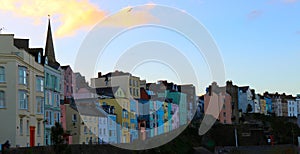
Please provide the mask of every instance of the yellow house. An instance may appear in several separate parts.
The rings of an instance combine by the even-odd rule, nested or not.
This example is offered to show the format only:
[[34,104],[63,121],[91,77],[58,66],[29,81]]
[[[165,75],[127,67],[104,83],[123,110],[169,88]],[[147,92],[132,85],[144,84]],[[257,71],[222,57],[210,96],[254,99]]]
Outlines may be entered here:
[[92,78],[91,81],[91,87],[94,88],[114,87],[119,87],[123,90],[126,97],[126,98],[130,98],[139,99],[140,97],[140,78],[132,75],[132,74],[126,72],[118,71],[114,71],[116,72],[111,72],[104,75],[102,75],[100,71],[98,74],[98,77],[96,78]]
[[260,101],[261,114],[263,114],[267,115],[266,102],[267,101],[263,98],[261,98]]
[[99,143],[99,138],[98,140],[99,133],[98,131],[99,117],[103,117],[106,116],[96,109],[95,104],[93,104],[94,99],[81,99],[69,104],[64,104],[66,107],[66,125],[67,129],[66,131],[72,135],[72,144],[95,144]]
[[129,128],[131,124],[130,123],[130,112],[129,114],[130,108],[130,104],[129,99],[125,98],[110,98],[106,99],[99,99],[100,106],[101,105],[107,105],[114,106],[115,108],[115,113],[117,116],[117,120],[116,118],[117,124],[119,124],[120,125],[118,134],[118,138],[121,144],[122,143],[129,143],[130,141],[130,133]]
[[164,111],[164,125],[163,123],[164,127],[164,133],[170,132],[169,131],[169,122],[170,124],[169,119],[170,113],[168,111],[168,105],[172,105],[166,102],[165,101],[163,105]]
[[0,34],[0,119],[1,123],[0,130],[0,143],[3,143],[8,140],[11,144],[12,147],[22,147],[44,145],[44,130],[43,126],[44,118],[44,106],[43,108],[44,100],[44,88],[43,84],[44,78],[44,68],[41,62],[43,50],[42,48],[37,48],[33,49],[28,47],[29,39],[15,39],[13,34]]

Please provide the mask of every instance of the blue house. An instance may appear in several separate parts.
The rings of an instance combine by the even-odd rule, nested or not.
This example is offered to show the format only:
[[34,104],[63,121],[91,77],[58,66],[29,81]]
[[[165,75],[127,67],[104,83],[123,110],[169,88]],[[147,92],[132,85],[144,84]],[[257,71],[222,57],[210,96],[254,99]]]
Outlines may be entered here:
[[266,106],[267,112],[268,114],[273,113],[272,106],[272,99],[270,97],[266,96],[264,98],[266,101]]
[[108,138],[108,143],[112,143],[117,144],[118,142],[117,129],[116,114],[114,112],[114,106],[106,105],[102,105],[102,108],[106,113],[108,120],[107,118],[108,123],[107,121]]
[[160,101],[155,101],[155,107],[157,119],[156,123],[157,129],[157,135],[160,135],[164,133],[164,106],[163,108],[164,102]]
[[131,124],[130,129],[130,142],[134,141],[134,140],[138,139],[138,129],[137,131],[138,126],[137,111],[138,105],[138,101],[134,99],[130,99],[130,126]]

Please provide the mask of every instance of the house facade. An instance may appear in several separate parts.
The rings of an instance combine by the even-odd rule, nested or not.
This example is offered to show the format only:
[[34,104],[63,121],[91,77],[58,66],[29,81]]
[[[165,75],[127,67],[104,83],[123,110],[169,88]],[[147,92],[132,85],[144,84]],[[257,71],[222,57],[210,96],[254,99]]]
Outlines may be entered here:
[[288,117],[298,117],[299,112],[298,107],[299,109],[298,105],[299,106],[298,102],[296,100],[290,99],[292,100],[287,100],[288,108]]
[[49,19],[48,28],[46,42],[44,57],[44,64],[45,88],[44,92],[45,98],[45,130],[45,145],[52,145],[51,140],[51,127],[53,127],[54,126],[56,122],[60,123],[61,111],[60,112],[61,89],[61,82],[62,80],[60,64],[56,61],[55,57],[55,53],[53,43],[51,28],[50,24],[50,20]]
[[[34,49],[29,48],[29,39],[15,39],[13,34],[0,34],[0,121],[5,122],[0,128],[1,135],[0,136],[0,143],[4,143],[7,139],[10,142],[12,147],[24,147],[44,145],[44,128],[43,124],[44,120],[44,80],[44,69],[42,63],[42,56],[43,50],[42,48]],[[8,116],[10,120],[6,120]]]

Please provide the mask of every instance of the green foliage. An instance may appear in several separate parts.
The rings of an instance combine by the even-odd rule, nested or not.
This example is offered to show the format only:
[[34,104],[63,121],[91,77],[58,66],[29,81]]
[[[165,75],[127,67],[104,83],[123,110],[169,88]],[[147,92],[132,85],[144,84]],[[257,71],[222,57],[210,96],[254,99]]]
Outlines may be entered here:
[[63,144],[63,137],[64,131],[61,125],[61,124],[56,122],[55,124],[56,125],[52,127],[51,130],[51,138],[53,145],[58,145]]
[[248,113],[252,112],[253,109],[251,105],[249,103],[247,106],[246,112]]

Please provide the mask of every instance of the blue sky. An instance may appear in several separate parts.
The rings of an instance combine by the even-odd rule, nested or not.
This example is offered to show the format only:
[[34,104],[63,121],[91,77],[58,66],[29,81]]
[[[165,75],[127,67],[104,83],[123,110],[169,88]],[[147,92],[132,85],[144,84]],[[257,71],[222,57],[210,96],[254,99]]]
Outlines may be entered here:
[[[300,79],[299,67],[300,65],[300,20],[298,19],[300,15],[300,3],[296,0],[261,0],[237,2],[238,1],[194,0],[185,1],[177,0],[152,1],[142,0],[137,1],[131,0],[96,0],[84,1],[84,4],[78,5],[76,0],[66,3],[59,1],[50,1],[46,4],[35,3],[30,5],[25,3],[9,1],[4,0],[0,2],[0,26],[5,28],[1,33],[14,33],[17,38],[30,38],[30,45],[33,47],[44,47],[46,34],[47,20],[47,13],[51,14],[52,28],[55,34],[55,48],[58,61],[63,65],[74,65],[75,59],[81,43],[95,24],[99,22],[102,18],[116,13],[123,8],[152,3],[152,4],[163,5],[177,8],[184,11],[192,16],[205,26],[214,39],[218,47],[224,62],[225,70],[226,74],[225,78],[239,85],[248,85],[260,92],[267,90],[271,92],[283,92],[294,95],[299,93]],[[110,58],[116,58],[124,51],[138,42],[153,40],[158,40],[174,46],[179,50],[184,52],[197,67],[197,74],[200,78],[198,84],[198,93],[204,93],[205,87],[211,83],[211,78],[208,67],[203,58],[198,55],[193,56],[195,49],[181,36],[169,30],[151,27],[145,27],[145,29],[131,30],[115,39],[108,48],[107,61],[105,65],[100,61],[96,71],[100,70],[106,73],[113,67],[108,65]],[[177,80],[167,67],[149,63],[139,68],[133,73],[147,79],[149,81],[154,81],[158,79],[168,79],[177,83]],[[86,6],[92,13],[82,13],[87,20],[79,22],[75,14],[82,11],[82,6]],[[70,5],[67,7],[57,8],[57,4],[64,5]],[[158,68],[159,71],[151,70],[151,68]],[[100,18],[92,18],[92,14]],[[31,6],[32,12],[28,11]],[[219,83],[221,86],[225,83]],[[144,71],[146,68],[149,72]],[[21,9],[23,5],[25,9]],[[143,33],[144,35],[137,35]]]

